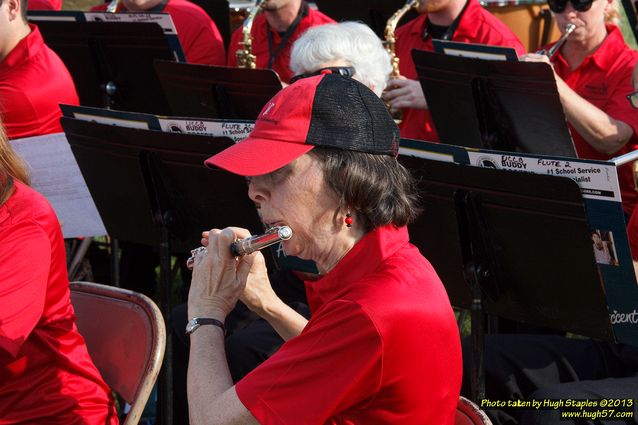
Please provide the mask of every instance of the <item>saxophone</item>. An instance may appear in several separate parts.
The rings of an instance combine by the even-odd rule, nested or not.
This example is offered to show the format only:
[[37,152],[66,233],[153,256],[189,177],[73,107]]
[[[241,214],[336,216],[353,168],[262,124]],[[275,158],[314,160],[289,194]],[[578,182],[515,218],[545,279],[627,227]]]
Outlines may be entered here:
[[239,43],[240,47],[236,52],[237,66],[241,68],[256,69],[256,56],[252,54],[252,41],[251,32],[253,21],[256,16],[263,8],[265,1],[257,0],[254,6],[242,24],[242,41]]
[[113,1],[109,2],[106,8],[106,12],[109,13],[116,13],[118,7],[120,3],[120,0],[111,0]]
[[[413,8],[418,8],[420,0],[407,0],[404,6],[395,12],[387,21],[384,32],[385,47],[390,57],[392,67],[391,78],[396,78],[400,77],[399,60],[395,52],[395,45],[396,41],[395,34],[396,27],[405,14]],[[398,124],[402,119],[402,111],[392,112],[392,116]]]

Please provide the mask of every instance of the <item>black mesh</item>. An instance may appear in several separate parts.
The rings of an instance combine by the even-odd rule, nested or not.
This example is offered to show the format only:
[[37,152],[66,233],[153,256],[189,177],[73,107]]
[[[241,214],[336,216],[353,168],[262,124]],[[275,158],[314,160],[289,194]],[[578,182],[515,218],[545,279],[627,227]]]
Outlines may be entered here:
[[312,116],[306,143],[317,146],[325,146],[348,150],[377,154],[397,156],[399,141],[399,129],[387,111],[383,102],[370,90],[362,84],[353,79],[332,74],[324,75],[317,87],[313,105]]

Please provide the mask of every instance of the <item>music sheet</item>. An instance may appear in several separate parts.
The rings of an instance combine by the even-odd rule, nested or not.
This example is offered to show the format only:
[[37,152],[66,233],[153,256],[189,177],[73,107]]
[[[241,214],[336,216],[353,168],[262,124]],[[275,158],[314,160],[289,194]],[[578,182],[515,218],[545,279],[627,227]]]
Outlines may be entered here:
[[63,132],[49,135],[12,140],[11,145],[27,164],[33,188],[47,198],[57,215],[65,238],[86,237],[105,235],[106,231],[99,214],[65,136]]

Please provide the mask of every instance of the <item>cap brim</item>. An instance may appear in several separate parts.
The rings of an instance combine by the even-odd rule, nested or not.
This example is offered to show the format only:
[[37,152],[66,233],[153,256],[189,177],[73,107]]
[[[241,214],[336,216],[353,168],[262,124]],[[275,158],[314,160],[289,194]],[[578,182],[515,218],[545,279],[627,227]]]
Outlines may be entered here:
[[210,167],[215,166],[236,174],[244,176],[255,176],[267,174],[284,166],[311,150],[315,146],[305,144],[249,137],[244,140],[207,159],[204,164]]

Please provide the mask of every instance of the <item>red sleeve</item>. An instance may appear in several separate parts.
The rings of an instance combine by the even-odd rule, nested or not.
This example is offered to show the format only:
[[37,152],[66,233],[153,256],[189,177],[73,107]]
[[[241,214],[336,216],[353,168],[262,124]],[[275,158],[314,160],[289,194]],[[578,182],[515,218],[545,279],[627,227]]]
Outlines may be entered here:
[[27,221],[8,228],[0,233],[0,281],[2,285],[0,292],[0,350],[15,357],[23,344],[39,321],[43,313],[51,258],[51,245],[44,230],[38,225],[30,221]]
[[178,30],[178,35],[183,46],[187,62],[194,64],[199,64],[221,66],[225,65],[226,59],[226,55],[223,40],[216,26],[212,20],[206,16],[202,16],[195,19],[191,19],[189,23]]
[[608,103],[601,109],[614,119],[624,122],[631,127],[634,133],[633,137],[628,141],[631,150],[635,147],[631,145],[636,143],[638,132],[638,113],[631,105],[626,96],[634,91],[632,83],[632,71],[638,59],[635,53],[629,58],[616,69],[611,69],[607,77],[608,86],[611,91],[608,95]]
[[239,382],[236,387],[239,398],[261,424],[280,424],[323,423],[340,412],[369,398],[379,390],[382,377],[382,340],[370,318],[355,302],[337,301],[325,306],[308,324],[300,335],[284,344],[277,353]]
[[57,10],[61,10],[62,3],[61,0],[28,0],[28,10]]

